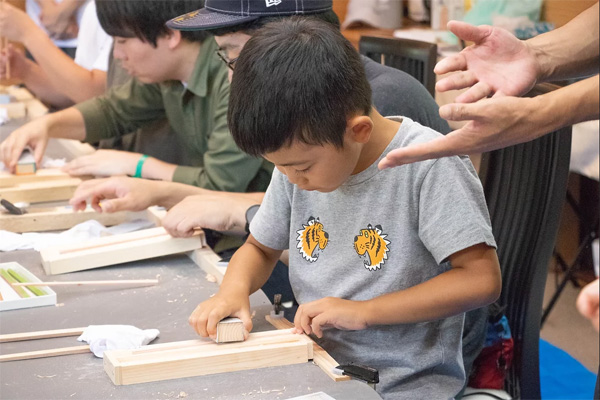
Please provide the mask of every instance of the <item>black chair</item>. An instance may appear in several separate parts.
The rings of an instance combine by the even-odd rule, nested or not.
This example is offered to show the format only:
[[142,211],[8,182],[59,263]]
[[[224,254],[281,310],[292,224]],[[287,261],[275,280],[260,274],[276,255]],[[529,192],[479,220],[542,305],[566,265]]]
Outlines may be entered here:
[[[552,257],[562,207],[565,197],[569,170],[571,139],[571,126],[556,131],[530,142],[491,152],[483,156],[480,173],[490,213],[494,235],[496,239],[503,280],[500,304],[504,306],[515,343],[515,352],[513,362],[505,383],[505,390],[515,399],[541,399],[539,368],[539,340],[543,298],[549,263]],[[529,95],[542,94],[552,89],[554,85],[537,85]]]
[[359,52],[377,62],[403,71],[414,77],[425,86],[432,96],[435,97],[435,85],[436,79],[433,69],[436,63],[437,57],[437,45],[431,43],[405,39],[389,38],[362,36],[359,42]]

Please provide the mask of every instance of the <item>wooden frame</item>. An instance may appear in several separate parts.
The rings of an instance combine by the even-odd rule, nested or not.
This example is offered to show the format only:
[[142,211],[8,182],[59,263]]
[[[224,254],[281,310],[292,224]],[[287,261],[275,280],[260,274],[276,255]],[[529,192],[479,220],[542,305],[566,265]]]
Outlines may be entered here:
[[45,272],[49,275],[78,271],[99,267],[140,260],[190,251],[206,246],[204,232],[198,231],[197,235],[187,238],[175,238],[169,235],[164,228],[158,227],[129,233],[90,240],[84,244],[56,246],[42,249],[40,253]]
[[1,189],[3,198],[13,203],[18,202],[23,202],[32,203],[65,200],[71,199],[77,187],[83,180],[79,178],[64,179],[36,182],[28,182]]
[[198,376],[259,368],[303,363],[313,358],[313,342],[307,336],[294,334],[289,330],[274,330],[250,334],[246,341],[226,344],[217,344],[209,340],[194,340],[152,345],[135,350],[116,350],[104,352],[104,368],[114,385],[124,385],[187,377]]
[[58,168],[42,168],[37,170],[35,174],[27,175],[19,175],[11,174],[5,171],[0,171],[0,188],[7,188],[26,183],[38,182],[54,180],[62,180],[69,179],[72,177]]

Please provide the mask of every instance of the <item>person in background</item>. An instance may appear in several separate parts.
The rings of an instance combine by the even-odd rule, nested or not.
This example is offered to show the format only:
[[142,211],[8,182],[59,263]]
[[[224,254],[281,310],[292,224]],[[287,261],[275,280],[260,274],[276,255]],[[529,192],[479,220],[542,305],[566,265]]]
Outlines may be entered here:
[[[597,3],[565,25],[557,29],[524,41],[518,39],[504,29],[488,26],[477,27],[458,21],[449,21],[448,28],[462,40],[475,42],[457,54],[444,59],[435,66],[436,74],[455,73],[437,82],[436,89],[442,91],[469,88],[456,99],[456,103],[440,107],[440,115],[449,121],[469,121],[463,127],[433,141],[395,150],[381,161],[380,168],[388,168],[428,159],[453,155],[479,153],[529,141],[567,125],[598,118],[600,114],[598,69],[600,65],[599,7]],[[527,93],[536,83],[586,76],[590,77],[543,95],[530,98],[517,97]]]
[[79,45],[76,52],[74,61],[56,46],[46,34],[26,13],[7,3],[0,4],[0,36],[5,37],[9,40],[21,42],[35,59],[27,58],[23,52],[10,45],[0,57],[0,78],[6,78],[7,72],[6,67],[9,62],[11,77],[22,81],[33,94],[45,103],[57,109],[64,108],[102,94],[106,91],[106,72],[108,68],[108,61],[113,39],[103,31],[97,19],[95,3],[91,1],[84,6],[81,28],[78,35]]

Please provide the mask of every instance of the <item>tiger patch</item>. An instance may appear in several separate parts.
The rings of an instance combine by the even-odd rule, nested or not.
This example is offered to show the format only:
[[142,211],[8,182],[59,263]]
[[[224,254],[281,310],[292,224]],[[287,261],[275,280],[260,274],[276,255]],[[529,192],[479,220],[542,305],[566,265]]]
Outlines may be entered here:
[[388,257],[389,247],[390,241],[386,240],[387,235],[383,234],[381,225],[377,225],[373,228],[369,223],[366,229],[362,229],[359,235],[354,237],[354,248],[358,255],[364,258],[364,265],[368,270],[373,271],[380,269],[387,259]]
[[297,241],[297,247],[302,257],[308,261],[313,262],[317,261],[319,255],[318,253],[326,248],[329,240],[329,236],[327,232],[324,231],[323,223],[320,223],[319,218],[315,218],[311,216],[308,220],[307,225],[303,224],[303,228],[295,232],[298,234]]

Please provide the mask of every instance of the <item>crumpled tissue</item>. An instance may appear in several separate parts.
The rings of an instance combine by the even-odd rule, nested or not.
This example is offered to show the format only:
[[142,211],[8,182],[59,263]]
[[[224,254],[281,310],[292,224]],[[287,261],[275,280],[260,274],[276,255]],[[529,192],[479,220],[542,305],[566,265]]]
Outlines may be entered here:
[[90,349],[96,357],[103,358],[103,353],[108,350],[129,349],[136,349],[153,341],[160,333],[158,329],[149,329],[143,330],[131,325],[90,325],[83,331],[82,335],[78,337],[78,341],[86,342],[90,345]]

